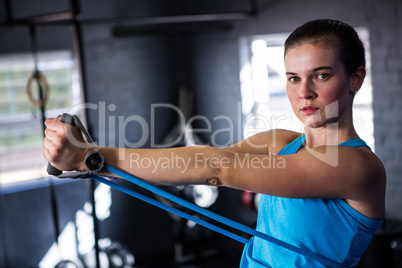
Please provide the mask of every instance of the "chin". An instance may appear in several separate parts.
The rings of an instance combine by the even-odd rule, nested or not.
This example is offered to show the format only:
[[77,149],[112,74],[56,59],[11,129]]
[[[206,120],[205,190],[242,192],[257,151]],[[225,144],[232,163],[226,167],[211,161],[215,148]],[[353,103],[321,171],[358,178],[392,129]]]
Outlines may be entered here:
[[303,122],[304,126],[304,128],[321,128],[325,127],[334,128],[338,128],[337,119],[338,118],[332,118],[328,120],[306,120]]
[[303,115],[299,117],[299,120],[303,123],[304,127],[310,127],[315,128],[321,126],[322,126],[323,122],[322,122],[320,114],[315,114],[313,115],[308,115],[310,116]]

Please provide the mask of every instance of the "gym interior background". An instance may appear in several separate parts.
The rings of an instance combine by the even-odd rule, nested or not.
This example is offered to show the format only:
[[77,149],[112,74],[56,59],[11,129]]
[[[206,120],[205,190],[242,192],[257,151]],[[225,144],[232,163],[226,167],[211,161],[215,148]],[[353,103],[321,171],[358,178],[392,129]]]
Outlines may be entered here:
[[[46,165],[40,151],[42,110],[29,102],[24,90],[35,64],[47,75],[50,91],[44,115],[51,117],[64,112],[80,112],[91,132],[100,145],[149,147],[168,144],[180,129],[178,112],[167,104],[178,106],[187,118],[192,118],[196,142],[221,146],[237,142],[246,134],[242,130],[247,120],[246,113],[258,113],[256,107],[262,103],[257,94],[247,93],[247,68],[256,63],[249,57],[259,45],[252,41],[265,40],[264,45],[280,46],[281,37],[306,21],[317,18],[331,18],[343,20],[360,29],[366,39],[370,64],[369,102],[362,101],[363,117],[370,119],[366,128],[371,143],[387,169],[388,180],[385,223],[376,235],[358,267],[402,267],[402,168],[401,121],[402,83],[402,2],[398,0],[337,0],[310,0],[306,1],[288,0],[201,0],[194,1],[178,0],[106,0],[58,1],[0,0],[0,91],[0,174],[1,178],[0,227],[0,267],[54,267],[61,259],[70,260],[80,267],[122,267],[126,265],[141,267],[234,267],[238,265],[242,249],[241,244],[175,217],[163,211],[107,187],[101,187],[86,180],[61,180],[50,178],[42,167]],[[252,194],[223,188],[210,190],[197,195],[207,199],[218,196],[213,204],[203,204],[213,211],[250,226],[255,224],[256,212],[252,207]],[[194,202],[199,189],[186,187],[166,189]],[[94,230],[99,241],[97,250],[93,248]],[[134,186],[129,186],[149,197],[155,196]],[[97,221],[93,221],[93,203],[96,209]],[[144,134],[144,126],[151,127],[149,133]],[[41,166],[41,171],[33,170],[33,166]],[[186,145],[186,141],[180,141],[177,146]],[[42,15],[59,14],[55,18]],[[275,92],[268,96],[275,98]]]

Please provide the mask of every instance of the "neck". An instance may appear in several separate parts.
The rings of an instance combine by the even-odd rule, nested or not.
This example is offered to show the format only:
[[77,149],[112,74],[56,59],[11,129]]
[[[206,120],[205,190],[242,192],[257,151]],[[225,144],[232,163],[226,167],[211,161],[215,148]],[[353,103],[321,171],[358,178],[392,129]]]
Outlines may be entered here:
[[359,138],[359,137],[353,125],[352,120],[346,120],[349,122],[343,122],[339,121],[316,128],[306,127],[304,129],[306,140],[306,145],[309,147],[325,146],[332,145],[337,145],[348,140],[355,138]]

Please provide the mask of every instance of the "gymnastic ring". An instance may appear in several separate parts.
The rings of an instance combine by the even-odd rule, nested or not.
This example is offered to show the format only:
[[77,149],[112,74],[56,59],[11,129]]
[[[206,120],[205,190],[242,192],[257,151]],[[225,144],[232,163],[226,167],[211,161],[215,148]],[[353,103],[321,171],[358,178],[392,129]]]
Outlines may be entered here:
[[[49,91],[49,85],[45,76],[40,71],[36,70],[35,70],[33,74],[29,77],[26,88],[27,93],[29,100],[32,104],[36,106],[41,107],[45,105],[48,99]],[[43,93],[42,98],[40,99],[36,99],[33,97],[32,90],[32,84],[35,80],[36,81],[41,85],[38,86],[42,87]]]

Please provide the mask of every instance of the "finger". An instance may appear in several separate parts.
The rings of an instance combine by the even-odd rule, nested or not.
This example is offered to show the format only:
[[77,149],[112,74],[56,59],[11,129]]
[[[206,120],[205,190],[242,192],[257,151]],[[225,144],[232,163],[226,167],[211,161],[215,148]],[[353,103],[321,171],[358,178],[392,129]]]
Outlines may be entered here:
[[47,156],[48,154],[48,150],[46,146],[45,145],[45,139],[44,142],[42,150],[43,157],[48,160]]
[[45,123],[46,127],[47,126],[54,120],[56,119],[54,118],[47,118],[44,123]]
[[50,129],[54,131],[61,132],[59,131],[64,131],[64,123],[60,122],[60,119],[58,118],[48,118],[50,119],[46,119],[45,122],[46,128]]
[[50,155],[50,150],[44,145],[46,144],[44,144],[42,152],[43,152],[43,154],[44,158],[50,162],[54,161],[53,160],[53,158],[51,154]]
[[45,143],[45,139],[52,143],[54,145],[60,145],[62,142],[62,138],[58,132],[48,129],[46,129],[45,132],[45,137],[44,141]]
[[52,154],[52,152],[53,152],[57,151],[59,147],[58,147],[56,143],[51,140],[47,138],[44,138],[43,145],[43,146],[46,150],[46,152],[48,156]]
[[55,159],[55,154],[52,154],[52,153],[54,150],[54,146],[52,142],[46,138],[44,139],[43,150],[43,155],[49,162],[53,162]]
[[54,146],[53,142],[48,138],[46,136],[43,141],[43,147],[47,149],[47,150],[51,150]]

